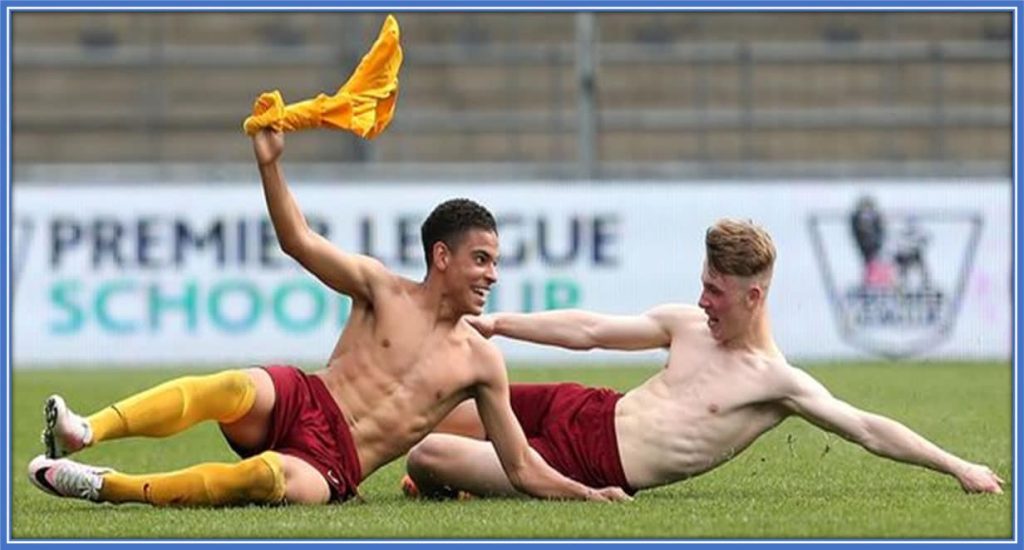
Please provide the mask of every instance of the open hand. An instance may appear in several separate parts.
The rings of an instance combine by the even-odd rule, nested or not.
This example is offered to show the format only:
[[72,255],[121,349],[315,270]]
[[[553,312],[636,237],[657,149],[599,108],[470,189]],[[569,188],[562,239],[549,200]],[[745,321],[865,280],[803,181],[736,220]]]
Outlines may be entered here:
[[988,467],[980,464],[969,464],[966,468],[957,474],[957,478],[965,492],[970,493],[993,493],[1000,494],[1003,492],[1001,486],[1005,482]]
[[601,489],[593,489],[588,492],[587,497],[587,501],[604,502],[626,502],[631,501],[634,499],[618,487],[606,487]]
[[282,132],[276,131],[266,128],[253,135],[253,147],[256,158],[259,165],[263,166],[271,164],[277,161],[283,152],[284,144],[284,137]]
[[485,338],[489,338],[494,335],[495,325],[495,318],[491,315],[482,315],[474,316],[468,315],[464,317],[470,325]]

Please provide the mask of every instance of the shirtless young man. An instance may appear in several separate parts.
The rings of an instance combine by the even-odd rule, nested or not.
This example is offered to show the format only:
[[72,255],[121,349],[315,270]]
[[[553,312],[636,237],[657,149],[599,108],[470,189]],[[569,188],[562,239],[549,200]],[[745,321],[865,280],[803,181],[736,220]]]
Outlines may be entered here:
[[[36,486],[50,494],[102,502],[142,502],[157,505],[221,506],[254,503],[323,503],[343,501],[355,495],[360,481],[407,451],[462,401],[473,398],[511,486],[536,497],[623,501],[629,498],[618,486],[595,490],[560,475],[531,450],[509,404],[507,377],[501,353],[461,318],[481,313],[489,289],[497,280],[498,239],[494,219],[486,209],[464,198],[440,204],[421,227],[428,271],[422,283],[395,275],[375,259],[342,251],[311,230],[286,184],[278,161],[284,147],[283,134],[265,130],[252,138],[268,208],[281,248],[329,287],[353,298],[351,315],[327,363],[327,368],[309,375],[294,367],[274,366],[177,379],[140,393],[83,419],[69,410],[58,395],[47,399],[44,438],[48,452],[29,463],[29,477]],[[202,464],[171,473],[131,475],[81,464],[60,457],[104,441],[131,436],[168,437],[204,420],[217,420],[230,445],[244,458],[235,464]]]
[[[707,472],[737,455],[761,435],[794,414],[856,443],[874,454],[953,475],[966,492],[1000,493],[1002,480],[986,466],[969,463],[943,450],[896,421],[858,409],[832,396],[822,385],[805,372],[788,364],[772,338],[766,303],[776,253],[769,234],[749,221],[721,220],[707,230],[700,306],[664,305],[637,316],[611,316],[570,310],[527,314],[494,314],[470,320],[484,336],[499,335],[578,350],[601,349],[630,350],[668,348],[668,365],[640,386],[621,395],[611,390],[588,388],[575,384],[511,385],[512,406],[532,445],[554,468],[583,483],[620,486],[629,493],[676,482]],[[403,480],[405,493],[441,497],[463,490],[478,495],[508,495],[513,492],[492,449],[481,439],[490,434],[479,422],[471,404],[462,405],[434,433],[410,451],[407,480]]]

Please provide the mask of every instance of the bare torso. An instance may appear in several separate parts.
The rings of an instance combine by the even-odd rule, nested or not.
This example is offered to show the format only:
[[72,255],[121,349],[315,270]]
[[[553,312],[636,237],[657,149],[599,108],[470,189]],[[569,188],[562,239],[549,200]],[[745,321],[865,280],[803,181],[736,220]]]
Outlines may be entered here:
[[325,369],[315,373],[322,378],[344,414],[356,446],[364,478],[383,465],[402,455],[425,435],[460,402],[470,397],[477,377],[474,365],[474,348],[484,342],[464,321],[439,322],[435,311],[428,306],[417,283],[396,276],[392,287],[377,294],[372,308],[355,301],[350,317]]
[[680,319],[680,326],[674,327],[668,362],[663,369],[640,386],[628,392],[617,404],[615,420],[619,449],[625,475],[631,486],[640,489],[667,484],[701,474],[727,461],[751,444],[756,438],[782,421],[788,414],[771,390],[790,367],[782,356],[724,349],[715,342],[706,328],[704,315],[694,308],[694,314]]

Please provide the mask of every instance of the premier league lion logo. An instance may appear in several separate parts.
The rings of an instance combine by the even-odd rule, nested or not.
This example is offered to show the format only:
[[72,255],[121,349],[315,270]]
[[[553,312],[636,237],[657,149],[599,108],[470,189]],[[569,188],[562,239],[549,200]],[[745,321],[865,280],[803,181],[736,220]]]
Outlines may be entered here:
[[[970,212],[931,211],[883,211],[871,196],[859,198],[851,212],[813,213],[808,220],[811,239],[841,336],[852,345],[891,358],[908,357],[933,347],[945,339],[953,329],[983,226],[981,214]],[[960,252],[954,257],[936,257],[935,248]]]

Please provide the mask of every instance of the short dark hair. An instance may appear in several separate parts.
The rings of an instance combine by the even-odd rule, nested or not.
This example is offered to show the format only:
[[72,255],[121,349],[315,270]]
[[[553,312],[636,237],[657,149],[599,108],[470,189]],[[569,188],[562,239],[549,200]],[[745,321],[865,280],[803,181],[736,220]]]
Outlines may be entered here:
[[460,243],[466,232],[473,229],[479,229],[492,232],[497,234],[497,225],[493,216],[486,208],[471,200],[463,198],[457,198],[448,200],[440,204],[434,209],[421,226],[421,237],[428,270],[432,267],[432,257],[431,250],[436,242],[444,242],[449,249],[454,250]]

